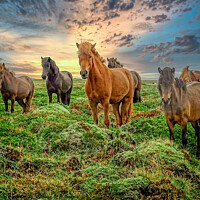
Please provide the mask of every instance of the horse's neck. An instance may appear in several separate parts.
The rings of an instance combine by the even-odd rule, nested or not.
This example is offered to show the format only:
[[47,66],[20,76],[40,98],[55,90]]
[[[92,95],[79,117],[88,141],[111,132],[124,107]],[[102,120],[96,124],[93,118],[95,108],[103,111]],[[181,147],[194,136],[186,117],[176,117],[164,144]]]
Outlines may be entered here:
[[55,81],[59,75],[59,71],[57,74],[50,74],[48,75],[48,79],[51,81]]
[[11,74],[9,73],[11,72],[5,71],[4,72],[4,78],[3,85],[3,89],[7,91],[8,89],[8,91],[12,90],[15,86],[16,84],[17,78]]
[[172,90],[172,98],[171,103],[174,105],[172,106],[179,107],[183,104],[184,104],[186,98],[186,94],[183,90],[183,89],[177,86],[176,83],[175,83]]
[[105,72],[106,74],[109,69],[100,61],[93,55],[92,64],[91,71],[90,69],[89,75],[89,79],[92,84],[94,84],[98,82],[99,81],[103,81],[101,80],[105,78]]

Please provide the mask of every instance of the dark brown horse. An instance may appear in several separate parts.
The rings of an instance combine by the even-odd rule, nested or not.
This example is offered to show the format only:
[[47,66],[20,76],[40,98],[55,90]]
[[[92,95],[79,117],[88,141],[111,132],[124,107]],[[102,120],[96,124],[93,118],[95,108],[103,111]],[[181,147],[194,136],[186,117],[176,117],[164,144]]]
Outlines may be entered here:
[[[11,72],[6,68],[4,64],[0,64],[0,88],[5,106],[5,111],[9,111],[8,108],[8,100],[11,100],[11,112],[14,112],[14,104],[16,100],[23,109],[23,113],[26,112],[27,112],[30,110],[31,102],[33,97],[34,89],[34,85],[31,79],[27,76],[21,76],[17,78],[14,76],[13,72]],[[26,98],[26,102],[22,101]]]
[[180,79],[176,78],[175,80],[174,75],[175,69],[173,68],[166,67],[162,70],[158,68],[160,75],[158,83],[158,87],[160,95],[161,96],[165,115],[169,129],[170,133],[170,139],[174,141],[174,126],[176,123],[180,125],[182,129],[182,140],[183,148],[186,148],[187,141],[186,138],[187,127],[187,123],[190,122],[195,130],[196,135],[197,139],[197,150],[196,154],[199,159],[200,157],[200,127],[198,121],[200,118],[200,82],[194,82],[188,85]]
[[[133,103],[141,102],[141,94],[140,96],[142,82],[141,79],[140,75],[135,71],[130,71],[132,75],[134,81],[135,89],[134,94]],[[117,58],[107,58],[108,63],[108,67],[111,68],[120,68],[124,66],[118,61],[117,62]]]
[[189,70],[189,66],[186,66],[182,71],[181,75],[180,76],[180,77],[184,82],[189,83],[193,81],[197,81],[200,82],[200,71]]
[[61,102],[64,104],[70,105],[71,90],[72,92],[73,82],[73,78],[71,73],[67,71],[59,71],[59,69],[54,61],[49,57],[44,57],[46,58],[41,57],[42,61],[43,72],[42,73],[42,78],[45,79],[47,78],[46,85],[48,93],[49,99],[49,103],[53,102],[52,101],[52,94],[55,93],[57,94],[57,102],[63,101]]
[[[92,110],[93,120],[98,124],[98,119],[97,106],[100,102],[104,109],[104,123],[108,129],[110,125],[109,114],[109,104],[112,104],[114,113],[116,118],[116,126],[118,127],[128,122],[131,116],[131,110],[133,95],[134,87],[133,83],[133,79],[130,72],[123,68],[110,69],[104,65],[102,59],[98,53],[95,49],[95,45],[93,45],[88,42],[84,42],[80,44],[77,43],[79,62],[81,69],[80,73],[83,79],[88,78],[86,82],[85,88],[89,101],[90,106]],[[121,102],[122,103],[121,110],[120,114],[119,106]]]

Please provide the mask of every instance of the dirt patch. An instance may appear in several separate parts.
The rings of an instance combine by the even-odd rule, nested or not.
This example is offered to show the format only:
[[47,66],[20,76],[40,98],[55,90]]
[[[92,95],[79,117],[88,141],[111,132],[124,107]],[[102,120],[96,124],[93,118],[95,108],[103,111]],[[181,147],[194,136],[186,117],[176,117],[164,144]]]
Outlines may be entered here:
[[65,166],[67,171],[70,172],[80,170],[82,168],[82,164],[77,157],[73,157],[71,158],[67,161],[66,162],[64,165]]
[[159,109],[155,109],[157,110],[145,111],[140,111],[136,113],[134,113],[132,118],[137,119],[139,119],[141,117],[148,117],[152,118],[158,116],[161,112],[161,110]]
[[17,162],[21,160],[23,157],[23,153],[18,149],[14,149],[14,148],[10,146],[6,146],[5,148],[1,148],[0,151],[0,155],[1,155],[9,160]]

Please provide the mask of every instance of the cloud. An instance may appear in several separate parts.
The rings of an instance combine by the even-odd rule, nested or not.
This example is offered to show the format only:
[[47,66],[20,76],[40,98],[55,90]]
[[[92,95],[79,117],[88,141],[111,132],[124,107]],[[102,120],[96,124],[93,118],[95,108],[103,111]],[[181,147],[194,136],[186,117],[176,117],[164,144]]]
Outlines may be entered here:
[[102,6],[104,11],[116,10],[117,11],[126,11],[132,9],[134,6],[135,0],[128,0],[124,1],[118,0],[108,0],[106,1],[102,0],[98,0],[92,3],[94,8],[90,10],[93,12],[99,7],[97,6]]
[[131,41],[137,38],[130,34],[127,35],[123,36],[118,40],[119,44],[116,46],[120,47],[127,46],[125,47],[130,47],[134,45],[135,44]]
[[189,0],[161,0],[163,1],[159,0],[145,0],[143,1],[142,1],[141,5],[144,6],[145,6],[149,9],[154,10],[152,11],[159,10],[166,10],[164,11],[169,12],[174,6],[178,6],[183,5],[187,2],[191,1]]
[[180,12],[184,12],[182,13],[188,12],[192,10],[192,8],[187,8],[183,9],[180,9]]
[[168,59],[168,60],[170,59],[166,57],[170,55],[181,54],[200,54],[200,43],[199,41],[200,37],[198,37],[194,35],[184,35],[180,37],[175,37],[174,41],[172,42],[160,43],[158,46],[157,44],[144,46],[144,51],[148,51],[151,54],[156,53],[160,53],[154,56],[154,60],[165,59],[165,60]]

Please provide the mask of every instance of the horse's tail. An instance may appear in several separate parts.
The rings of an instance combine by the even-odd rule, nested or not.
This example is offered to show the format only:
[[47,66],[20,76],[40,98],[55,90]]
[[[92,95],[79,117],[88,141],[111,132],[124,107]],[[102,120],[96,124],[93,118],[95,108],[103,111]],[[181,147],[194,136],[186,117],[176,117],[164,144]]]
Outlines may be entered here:
[[142,81],[141,83],[141,78],[139,74],[138,73],[134,71],[134,75],[136,76],[138,83],[135,89],[134,94],[133,103],[141,102],[142,101],[140,93],[141,89],[141,85]]

